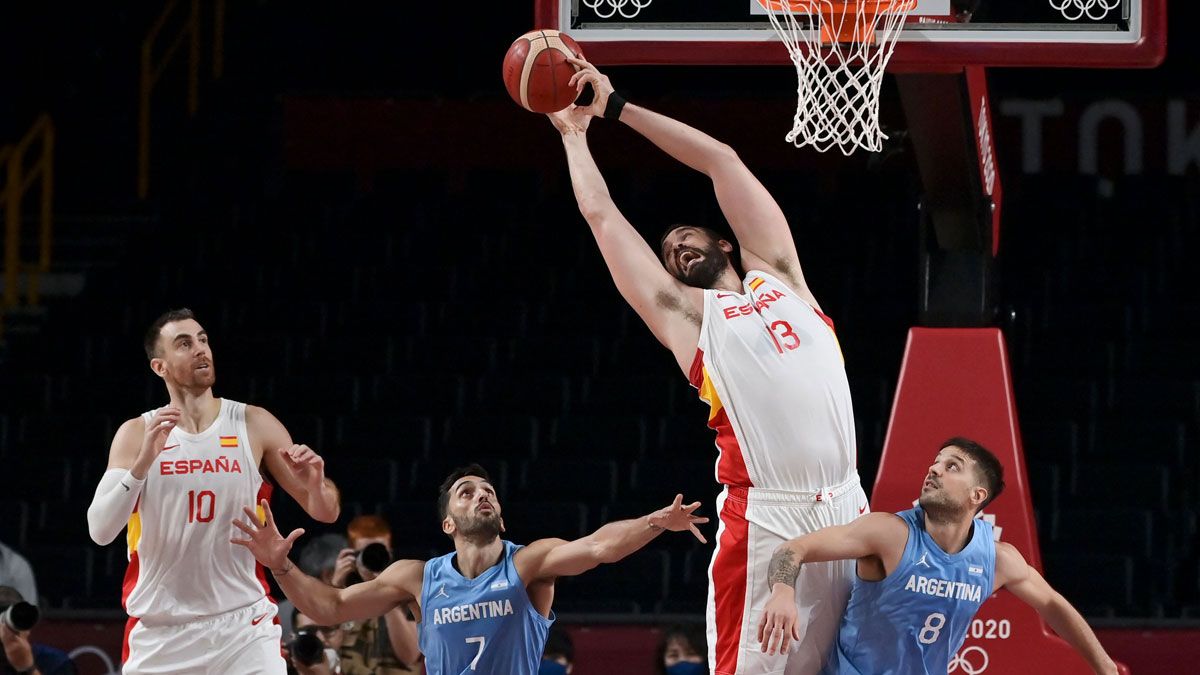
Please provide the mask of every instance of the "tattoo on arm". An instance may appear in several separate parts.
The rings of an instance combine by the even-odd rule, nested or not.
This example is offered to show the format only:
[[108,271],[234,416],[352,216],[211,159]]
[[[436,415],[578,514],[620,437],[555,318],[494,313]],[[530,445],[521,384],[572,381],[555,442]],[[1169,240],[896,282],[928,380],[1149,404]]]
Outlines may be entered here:
[[800,570],[801,563],[795,561],[795,553],[790,548],[782,547],[775,551],[770,561],[768,573],[768,585],[772,588],[777,582],[794,587]]

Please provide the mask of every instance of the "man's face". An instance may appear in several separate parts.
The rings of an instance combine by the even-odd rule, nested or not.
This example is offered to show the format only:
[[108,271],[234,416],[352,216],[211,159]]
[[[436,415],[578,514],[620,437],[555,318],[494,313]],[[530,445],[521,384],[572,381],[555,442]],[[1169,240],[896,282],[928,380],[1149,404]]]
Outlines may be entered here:
[[167,323],[160,332],[157,355],[151,362],[152,369],[167,381],[186,389],[206,389],[212,387],[215,382],[215,373],[212,353],[207,334],[197,321],[191,319]]
[[981,484],[976,462],[956,446],[948,446],[940,451],[928,471],[919,498],[919,505],[928,512],[938,512],[950,514],[965,512],[974,514],[981,503],[986,499],[987,491]]
[[728,242],[714,239],[702,229],[684,226],[672,230],[664,239],[660,253],[664,265],[669,273],[684,284],[698,288],[712,288],[731,262],[729,258],[732,248]]
[[296,617],[293,627],[294,632],[306,628],[316,631],[317,635],[327,647],[340,651],[345,639],[345,635],[342,625],[332,626],[321,626],[316,624],[312,619],[299,612]]
[[465,476],[454,483],[449,491],[448,514],[443,523],[443,531],[454,537],[458,535],[487,542],[495,538],[504,530],[500,506],[493,487],[490,483],[478,476]]

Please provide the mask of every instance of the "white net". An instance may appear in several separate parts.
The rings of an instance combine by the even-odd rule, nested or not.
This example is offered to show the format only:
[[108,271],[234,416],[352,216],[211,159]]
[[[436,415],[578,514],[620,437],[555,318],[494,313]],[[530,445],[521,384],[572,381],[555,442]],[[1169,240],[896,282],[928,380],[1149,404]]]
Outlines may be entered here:
[[767,1],[771,23],[788,50],[798,75],[798,102],[793,127],[785,138],[797,147],[810,146],[822,153],[836,147],[846,156],[859,149],[879,152],[886,137],[879,124],[880,91],[885,70],[909,12],[917,5],[916,0],[859,0],[855,2],[832,2],[826,0]]

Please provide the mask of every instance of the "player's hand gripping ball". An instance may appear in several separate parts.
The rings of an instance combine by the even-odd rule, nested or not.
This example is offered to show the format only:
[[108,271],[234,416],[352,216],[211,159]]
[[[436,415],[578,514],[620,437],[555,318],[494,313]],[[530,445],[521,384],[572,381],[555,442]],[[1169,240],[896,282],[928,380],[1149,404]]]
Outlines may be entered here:
[[582,58],[582,52],[578,44],[567,35],[556,30],[534,30],[521,36],[510,47],[503,62],[503,76],[508,91],[513,100],[526,109],[538,113],[550,113],[562,110],[573,103],[578,96],[578,90],[569,82],[579,68],[568,62],[567,58]]

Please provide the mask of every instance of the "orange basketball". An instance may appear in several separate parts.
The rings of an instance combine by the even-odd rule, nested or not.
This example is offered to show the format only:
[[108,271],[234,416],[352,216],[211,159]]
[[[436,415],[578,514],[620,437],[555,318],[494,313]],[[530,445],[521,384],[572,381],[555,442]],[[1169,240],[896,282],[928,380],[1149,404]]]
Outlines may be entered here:
[[568,84],[571,77],[578,69],[565,60],[569,57],[582,58],[582,52],[578,44],[567,35],[556,30],[547,29],[532,31],[521,36],[510,46],[503,63],[503,77],[508,91],[513,100],[526,109],[537,113],[547,113],[560,111],[574,102],[577,97],[576,89]]

